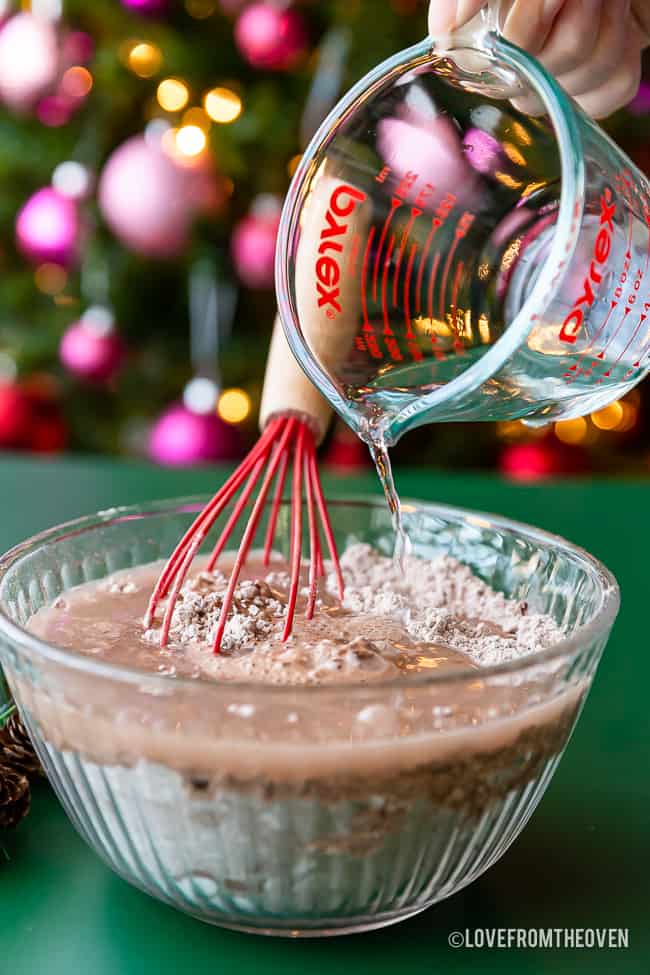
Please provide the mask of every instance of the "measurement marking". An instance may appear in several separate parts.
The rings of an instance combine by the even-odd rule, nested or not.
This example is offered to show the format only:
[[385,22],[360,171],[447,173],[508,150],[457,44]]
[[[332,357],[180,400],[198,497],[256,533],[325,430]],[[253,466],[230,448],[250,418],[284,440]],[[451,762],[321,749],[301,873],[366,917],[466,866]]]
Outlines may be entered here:
[[593,351],[600,337],[603,333],[615,308],[617,307],[618,302],[612,299],[610,309],[602,324],[593,339],[582,353],[577,363],[572,366],[564,376],[565,378],[570,376],[569,385],[578,378],[583,371],[580,367],[580,363],[590,354],[595,355]]
[[440,302],[439,306],[440,312],[440,319],[444,322],[444,304],[447,285],[450,270],[452,261],[459,242],[459,237],[456,236],[451,246],[446,260],[442,279],[440,295]]
[[604,373],[607,377],[611,372],[619,363],[624,356],[635,339],[647,317],[648,314],[642,313],[638,324],[631,337],[623,350],[619,355],[611,367],[608,373]]
[[406,329],[406,335],[407,339],[411,340],[415,338],[412,327],[410,311],[410,284],[414,261],[417,250],[417,244],[413,243],[411,246],[410,254],[408,263],[404,288],[404,306]]
[[[618,326],[597,358],[601,360],[605,360],[605,354],[617,337],[627,319],[627,317],[631,312],[631,307],[627,305],[624,310],[624,314]],[[601,383],[604,378],[608,378],[611,374],[611,367],[597,381],[597,383]]]
[[397,306],[399,276],[402,262],[406,247],[407,241],[416,219],[423,211],[413,206],[409,220],[402,236],[393,282],[393,307]]
[[361,296],[364,322],[363,329],[366,332],[373,332],[373,329],[369,322],[367,303],[367,277],[370,252],[376,229],[373,225],[368,235],[363,264],[361,284]]
[[432,226],[423,249],[421,258],[416,287],[416,293],[417,299],[416,310],[419,314],[421,311],[421,299],[423,279],[426,261],[433,237],[442,224],[438,217],[434,217],[432,221]]
[[387,277],[395,241],[395,235],[392,234],[384,263],[384,268],[382,278],[382,287],[381,300],[383,312],[384,324],[384,329],[383,334],[386,336],[392,336],[393,332],[390,326],[388,317],[387,286]]
[[380,258],[383,247],[390,224],[395,213],[402,203],[402,201],[393,197],[391,211],[387,217],[383,226],[375,259],[373,278],[373,299],[377,302],[377,289]]

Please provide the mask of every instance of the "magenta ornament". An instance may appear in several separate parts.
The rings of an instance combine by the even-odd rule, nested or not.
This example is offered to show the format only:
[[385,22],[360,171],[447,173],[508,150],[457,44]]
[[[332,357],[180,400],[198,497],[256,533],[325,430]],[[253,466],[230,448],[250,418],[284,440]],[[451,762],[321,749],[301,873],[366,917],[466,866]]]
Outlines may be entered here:
[[150,434],[148,448],[149,457],[156,463],[166,466],[194,466],[228,460],[241,455],[241,439],[237,430],[223,421],[214,413],[194,413],[181,403],[177,403],[168,408],[155,423]]
[[239,278],[248,287],[254,289],[267,289],[273,287],[276,244],[279,222],[276,218],[266,218],[251,214],[242,219],[236,226],[232,236],[231,247],[232,259]]
[[267,2],[258,2],[246,7],[238,18],[235,27],[235,40],[243,57],[255,68],[273,70],[286,70],[295,65],[306,51],[307,45],[307,34],[302,16],[294,9],[280,9]]
[[78,255],[80,235],[80,223],[78,207],[75,202],[51,187],[47,187],[38,191],[31,196],[19,212],[16,221],[16,241],[18,249],[30,261],[36,264],[45,263],[53,263],[66,267],[73,265]]
[[125,356],[125,345],[119,334],[112,328],[106,328],[103,322],[93,323],[91,316],[85,316],[67,329],[62,338],[59,350],[60,361],[67,371],[78,378],[93,383],[103,383],[115,378],[123,364]]

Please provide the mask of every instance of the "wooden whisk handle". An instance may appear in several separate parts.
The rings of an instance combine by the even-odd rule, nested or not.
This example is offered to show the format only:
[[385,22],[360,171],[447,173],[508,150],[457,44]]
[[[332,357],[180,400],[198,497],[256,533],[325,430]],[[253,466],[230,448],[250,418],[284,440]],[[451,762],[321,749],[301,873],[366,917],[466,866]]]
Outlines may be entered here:
[[294,413],[308,417],[312,423],[317,442],[320,443],[326,434],[332,415],[331,407],[316,389],[298,364],[288,344],[278,315],[275,321],[267,364],[260,411],[260,426],[262,430],[273,415]]

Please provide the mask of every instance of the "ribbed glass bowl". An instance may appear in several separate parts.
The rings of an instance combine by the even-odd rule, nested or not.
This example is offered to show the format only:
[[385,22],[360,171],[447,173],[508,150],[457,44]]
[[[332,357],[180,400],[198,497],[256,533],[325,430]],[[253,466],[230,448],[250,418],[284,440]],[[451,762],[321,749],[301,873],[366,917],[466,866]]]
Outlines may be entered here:
[[[428,560],[449,552],[506,595],[527,602],[531,612],[550,613],[564,629],[567,638],[542,652],[475,673],[429,674],[369,685],[286,687],[185,680],[125,668],[45,644],[25,630],[31,614],[70,587],[165,557],[207,498],[114,509],[50,530],[14,548],[0,560],[0,658],[11,689],[52,784],[70,818],[85,840],[120,876],[158,898],[205,921],[251,931],[278,934],[334,934],[374,928],[410,916],[467,885],[501,856],[524,826],[546,788],[572,730],[618,610],[619,592],[613,576],[587,553],[554,536],[503,519],[414,502],[405,505],[405,524],[416,554]],[[340,549],[360,540],[390,554],[394,541],[390,518],[382,500],[332,501],[331,517]],[[409,706],[420,718],[419,731],[396,733],[392,714]],[[337,723],[330,717],[342,694],[355,720]],[[287,509],[280,517],[278,549],[288,552],[289,518]]]

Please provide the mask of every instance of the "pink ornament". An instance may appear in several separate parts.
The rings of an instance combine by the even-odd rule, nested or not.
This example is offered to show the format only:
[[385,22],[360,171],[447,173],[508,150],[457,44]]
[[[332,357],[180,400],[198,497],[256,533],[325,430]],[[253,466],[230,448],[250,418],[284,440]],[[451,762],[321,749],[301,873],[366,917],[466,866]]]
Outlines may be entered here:
[[275,252],[279,222],[279,217],[267,217],[251,214],[240,221],[233,232],[231,246],[232,258],[239,277],[246,286],[253,289],[272,288],[274,281]]
[[267,2],[259,2],[247,7],[238,18],[235,28],[235,40],[243,56],[255,68],[275,70],[284,70],[293,67],[304,53],[307,46],[307,36],[304,22],[300,14],[292,9],[282,10]]
[[93,320],[93,315],[91,310],[79,321],[70,326],[63,335],[60,345],[59,352],[61,362],[67,370],[78,378],[92,383],[103,383],[115,377],[123,364],[125,353],[124,342],[103,317],[98,316],[97,320]]
[[51,21],[28,13],[19,13],[8,20],[0,30],[0,99],[13,109],[23,110],[28,108],[55,82],[59,68],[58,40],[56,30]]
[[203,414],[191,412],[184,404],[178,403],[171,406],[154,424],[149,438],[148,453],[151,459],[156,463],[167,466],[192,466],[230,459],[241,454],[241,441],[237,430],[223,421],[214,413]]
[[114,151],[107,161],[100,178],[98,194],[100,209],[107,223],[115,234],[128,248],[147,256],[166,259],[178,256],[186,246],[193,216],[204,205],[206,177],[200,167],[193,169],[182,167],[171,159],[158,144],[150,143],[140,135],[129,139]]
[[578,448],[567,449],[560,445],[555,446],[547,442],[512,444],[503,449],[499,464],[500,469],[505,476],[511,480],[526,482],[538,481],[565,475],[583,474],[587,467],[584,452]]
[[424,184],[428,182],[435,187],[434,192],[427,195],[425,207],[432,210],[446,192],[451,192],[466,203],[477,186],[477,177],[475,172],[468,164],[458,133],[448,118],[440,115],[424,121],[417,116],[385,119],[378,123],[378,147],[386,163],[398,178],[406,177],[409,172],[417,172],[421,177],[413,187],[407,202],[414,202]]
[[67,267],[75,262],[79,245],[80,233],[80,223],[77,204],[56,190],[49,187],[40,190],[31,196],[19,212],[16,221],[16,239],[18,248],[27,259],[35,263],[54,263]]

